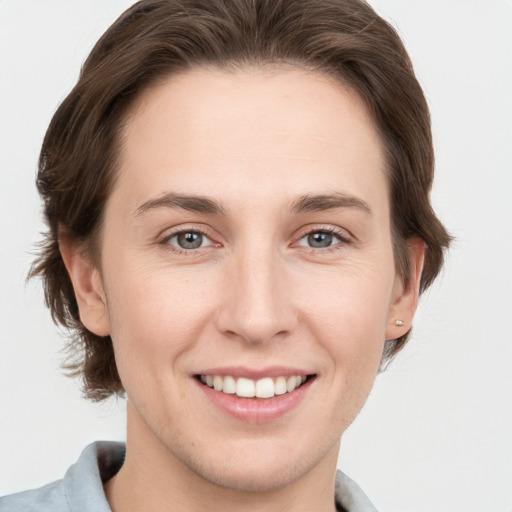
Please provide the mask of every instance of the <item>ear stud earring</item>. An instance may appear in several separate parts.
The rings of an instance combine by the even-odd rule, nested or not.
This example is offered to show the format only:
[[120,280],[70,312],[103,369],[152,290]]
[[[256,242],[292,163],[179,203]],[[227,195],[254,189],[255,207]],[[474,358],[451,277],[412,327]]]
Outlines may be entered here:
[[396,326],[403,326],[404,324],[404,322],[402,320],[398,319],[396,320],[394,321],[396,322],[394,322]]

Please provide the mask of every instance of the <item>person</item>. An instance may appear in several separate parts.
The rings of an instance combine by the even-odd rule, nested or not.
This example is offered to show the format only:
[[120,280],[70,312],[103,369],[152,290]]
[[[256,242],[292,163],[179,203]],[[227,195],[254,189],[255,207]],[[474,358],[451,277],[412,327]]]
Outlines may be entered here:
[[404,47],[394,29],[361,0],[142,0],[126,11],[99,40],[84,65],[78,82],[54,115],[43,142],[38,179],[48,229],[44,245],[30,275],[42,277],[52,317],[75,333],[68,345],[74,356],[67,368],[83,379],[85,396],[98,402],[116,394],[127,398],[127,444],[100,442],[89,445],[61,481],[0,499],[1,510],[167,510],[266,510],[369,511],[375,508],[352,480],[336,470],[340,438],[365,403],[379,369],[407,343],[419,295],[438,275],[450,237],[432,210],[429,198],[433,177],[433,154],[428,107]]

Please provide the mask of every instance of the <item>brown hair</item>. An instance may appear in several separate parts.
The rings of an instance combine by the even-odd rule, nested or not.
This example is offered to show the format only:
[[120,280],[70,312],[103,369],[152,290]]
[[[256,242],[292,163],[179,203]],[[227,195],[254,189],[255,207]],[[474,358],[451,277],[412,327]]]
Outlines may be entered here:
[[[78,82],[57,110],[47,131],[41,151],[37,186],[45,204],[44,212],[49,227],[39,256],[33,265],[30,276],[42,276],[46,301],[56,322],[70,329],[72,335],[67,346],[71,356],[65,368],[84,379],[84,395],[96,401],[124,391],[117,372],[111,338],[102,338],[88,331],[81,322],[73,289],[59,250],[59,235],[84,243],[94,257],[94,248],[106,201],[115,179],[119,135],[127,109],[137,95],[156,81],[177,72],[200,66],[235,67],[249,64],[290,63],[330,75],[355,90],[364,101],[380,132],[387,158],[392,210],[391,215],[396,268],[406,283],[409,277],[407,240],[416,236],[425,241],[427,249],[421,284],[421,292],[432,283],[443,263],[443,252],[451,239],[432,210],[429,197],[433,178],[434,160],[428,107],[403,44],[394,29],[362,0],[142,0],[126,11],[102,36],[83,65]],[[388,345],[386,355],[394,356],[406,342],[409,333]]]

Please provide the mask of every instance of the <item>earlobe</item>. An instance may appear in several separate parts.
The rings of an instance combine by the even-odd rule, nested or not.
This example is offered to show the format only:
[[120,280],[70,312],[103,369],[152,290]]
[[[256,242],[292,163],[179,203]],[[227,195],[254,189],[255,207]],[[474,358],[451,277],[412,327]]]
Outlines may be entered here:
[[105,295],[100,273],[98,270],[86,256],[76,243],[65,240],[60,240],[59,245],[61,254],[72,283],[79,310],[80,318],[85,327],[90,331],[99,336],[106,336],[110,334]]
[[405,287],[401,278],[397,276],[394,287],[392,301],[389,308],[386,335],[386,340],[396,339],[404,335],[411,327],[414,314],[418,304],[420,284],[425,254],[426,246],[424,241],[418,238],[408,239],[409,263],[410,274],[408,283]]

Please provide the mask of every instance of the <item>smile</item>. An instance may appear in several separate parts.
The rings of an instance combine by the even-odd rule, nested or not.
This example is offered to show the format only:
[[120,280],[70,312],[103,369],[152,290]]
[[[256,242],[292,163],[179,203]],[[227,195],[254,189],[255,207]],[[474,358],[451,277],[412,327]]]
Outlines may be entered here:
[[289,377],[281,376],[275,378],[269,377],[265,377],[257,380],[241,377],[237,378],[228,375],[224,376],[218,375],[200,375],[199,380],[208,387],[228,395],[235,395],[242,398],[270,398],[292,392],[306,382],[307,378],[305,375],[287,376]]

